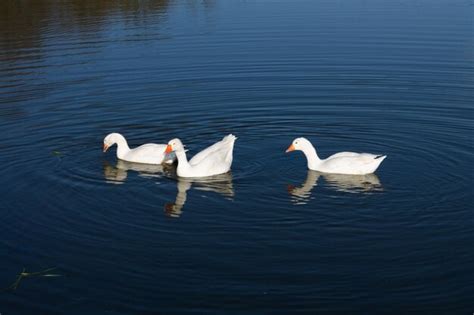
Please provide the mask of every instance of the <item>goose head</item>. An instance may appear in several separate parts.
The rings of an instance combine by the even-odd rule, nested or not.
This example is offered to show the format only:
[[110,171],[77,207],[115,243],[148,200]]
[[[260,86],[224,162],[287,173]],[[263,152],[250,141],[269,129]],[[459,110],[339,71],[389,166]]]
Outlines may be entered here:
[[298,150],[300,151],[304,151],[307,149],[312,148],[312,143],[311,145],[310,141],[303,137],[301,137],[293,140],[293,141],[286,151],[285,150],[286,153]]
[[180,139],[176,138],[169,141],[165,151],[165,153],[170,153],[174,151],[186,151],[184,150],[184,146],[182,143]]
[[105,152],[113,145],[123,141],[124,139],[122,135],[118,133],[110,133],[104,138],[103,143],[103,152]]

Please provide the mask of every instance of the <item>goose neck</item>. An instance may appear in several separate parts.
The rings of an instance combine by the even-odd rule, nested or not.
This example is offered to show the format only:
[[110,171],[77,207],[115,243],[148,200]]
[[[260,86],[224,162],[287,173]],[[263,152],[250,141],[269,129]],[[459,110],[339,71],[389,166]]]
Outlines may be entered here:
[[313,170],[317,169],[317,166],[322,162],[317,154],[316,149],[310,144],[307,146],[302,150],[305,155],[307,159],[307,162],[308,168]]
[[121,159],[130,151],[130,149],[126,140],[123,136],[119,136],[116,138],[117,150],[117,157]]
[[186,155],[185,150],[176,150],[175,152],[178,162],[178,169],[182,170],[189,167],[189,164]]

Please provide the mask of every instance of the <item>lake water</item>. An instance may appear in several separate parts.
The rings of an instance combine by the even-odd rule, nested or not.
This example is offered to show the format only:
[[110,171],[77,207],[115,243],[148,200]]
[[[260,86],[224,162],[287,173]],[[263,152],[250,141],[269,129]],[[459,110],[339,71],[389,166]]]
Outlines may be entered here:
[[[23,277],[17,287],[0,292],[0,314],[470,314],[474,311],[473,120],[473,53],[472,2],[463,0],[243,1],[99,1],[88,0],[40,1],[3,1],[0,5],[0,162],[2,166],[0,192],[0,287],[8,288],[23,269],[34,273],[54,266],[57,277],[36,275]],[[133,147],[148,142],[164,143],[175,137],[181,138],[193,154],[231,132],[237,135],[232,173],[207,180],[194,181],[177,179],[174,167],[149,166],[116,161],[115,150],[102,154],[102,137],[111,132],[121,132]],[[309,173],[302,153],[283,153],[295,136],[309,137],[322,157],[341,151],[369,152],[389,155],[374,175],[359,177]]]

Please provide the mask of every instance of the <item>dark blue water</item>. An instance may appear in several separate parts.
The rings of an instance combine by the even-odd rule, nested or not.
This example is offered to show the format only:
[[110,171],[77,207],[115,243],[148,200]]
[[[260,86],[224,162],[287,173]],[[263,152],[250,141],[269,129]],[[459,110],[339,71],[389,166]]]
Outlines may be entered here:
[[[0,277],[0,287],[8,288],[22,271],[37,272],[53,266],[58,277],[35,275],[23,277],[17,287],[0,292],[0,314],[470,314],[474,311],[473,122],[473,45],[472,2],[463,0],[245,1],[40,1],[1,1],[0,6]],[[201,181],[177,179],[174,167],[154,167],[117,161],[113,151],[102,154],[102,137],[111,132],[122,132],[132,146],[150,142],[162,143],[179,136],[193,154],[231,132],[237,135],[232,173]],[[284,154],[286,147],[299,135],[310,139],[323,157],[341,151],[369,152],[389,155],[375,175],[356,177],[308,172],[302,153]]]

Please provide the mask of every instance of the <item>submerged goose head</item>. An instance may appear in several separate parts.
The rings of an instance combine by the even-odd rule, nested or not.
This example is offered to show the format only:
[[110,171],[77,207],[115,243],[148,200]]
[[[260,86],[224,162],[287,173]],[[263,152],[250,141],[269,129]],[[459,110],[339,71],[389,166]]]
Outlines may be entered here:
[[109,148],[115,144],[119,144],[124,143],[126,144],[126,140],[125,139],[121,134],[117,133],[110,133],[104,138],[103,143],[103,152],[106,152]]
[[165,151],[165,153],[170,153],[174,151],[186,151],[184,150],[184,146],[182,143],[180,139],[176,138],[169,141]]
[[290,145],[286,151],[286,153],[298,150],[300,151],[304,151],[313,147],[309,140],[303,137],[301,137],[293,140],[292,144]]

